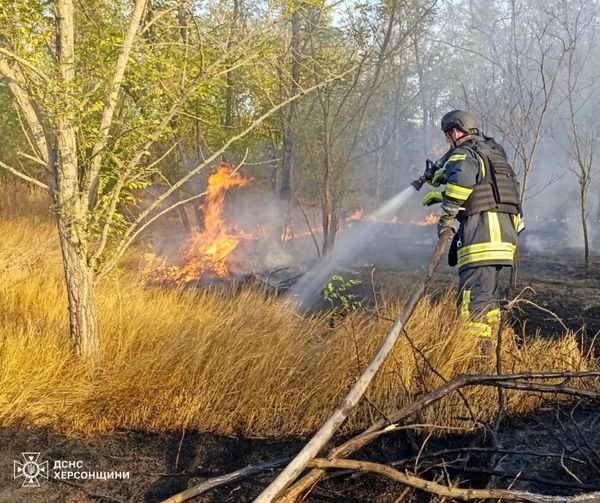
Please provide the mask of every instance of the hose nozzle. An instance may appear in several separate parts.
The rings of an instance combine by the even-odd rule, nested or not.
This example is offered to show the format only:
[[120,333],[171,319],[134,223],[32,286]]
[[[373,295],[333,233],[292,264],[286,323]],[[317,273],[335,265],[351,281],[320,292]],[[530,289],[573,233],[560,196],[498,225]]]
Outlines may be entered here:
[[413,181],[410,185],[417,191],[419,191],[427,180],[426,180],[425,176],[421,176],[421,177]]

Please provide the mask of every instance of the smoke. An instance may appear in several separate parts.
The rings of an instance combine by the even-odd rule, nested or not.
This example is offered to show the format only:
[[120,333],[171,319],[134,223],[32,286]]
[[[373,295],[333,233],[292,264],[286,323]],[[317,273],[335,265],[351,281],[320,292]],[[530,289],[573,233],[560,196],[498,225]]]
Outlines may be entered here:
[[[435,231],[430,227],[420,229],[420,238],[415,240],[414,228],[412,238],[408,227],[391,223],[394,218],[408,222],[410,212],[400,211],[405,207],[415,206],[414,188],[410,186],[389,200],[370,216],[374,221],[342,221],[333,250],[323,262],[319,259],[322,237],[320,225],[321,209],[317,207],[303,207],[301,211],[297,204],[292,206],[292,212],[288,220],[287,239],[282,241],[283,222],[287,204],[259,187],[244,189],[230,195],[224,219],[243,231],[256,236],[255,240],[243,241],[236,251],[232,261],[237,273],[252,272],[267,273],[278,269],[287,268],[291,276],[310,270],[294,288],[294,294],[301,298],[308,298],[314,292],[319,292],[332,274],[341,268],[355,266],[364,263],[397,263],[402,242],[420,243],[430,237],[435,239]],[[419,215],[422,219],[425,213],[421,209]]]
[[[581,211],[581,190],[578,173],[572,159],[568,153],[568,135],[566,131],[556,131],[552,138],[547,138],[541,143],[532,168],[523,206],[526,224],[526,229],[523,235],[523,242],[526,249],[537,254],[553,254],[569,252],[580,252],[584,246],[584,241]],[[588,192],[588,200],[586,206],[586,219],[590,245],[592,249],[600,244],[600,233],[598,207],[598,196],[600,189],[597,183],[591,183]]]
[[[339,236],[337,245],[333,251],[322,263],[318,264],[304,275],[293,288],[290,294],[300,306],[309,306],[314,297],[318,295],[333,273],[337,270],[352,263],[353,259],[357,259],[363,251],[373,240],[378,241],[378,229],[370,221],[358,223],[346,232]],[[373,214],[376,219],[387,219],[401,208],[415,192],[414,187],[410,186],[388,201]]]

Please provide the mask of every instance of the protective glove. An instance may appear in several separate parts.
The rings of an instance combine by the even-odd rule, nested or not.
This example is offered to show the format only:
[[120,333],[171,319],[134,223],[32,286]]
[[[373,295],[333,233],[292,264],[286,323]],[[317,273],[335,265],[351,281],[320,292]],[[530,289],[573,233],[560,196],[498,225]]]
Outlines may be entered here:
[[522,215],[518,214],[513,216],[514,225],[518,236],[525,228],[525,221]]
[[437,228],[438,238],[441,237],[442,233],[448,228],[452,229],[452,233],[454,234],[458,231],[459,223],[455,217],[450,215],[442,215],[438,222]]
[[434,204],[441,203],[443,200],[443,194],[440,192],[433,191],[426,194],[425,195],[422,200],[422,204],[425,206],[430,206]]
[[430,186],[431,185],[434,187],[438,187],[441,185],[445,185],[447,182],[447,175],[444,169],[442,168],[443,169],[438,169],[434,174],[430,182]]

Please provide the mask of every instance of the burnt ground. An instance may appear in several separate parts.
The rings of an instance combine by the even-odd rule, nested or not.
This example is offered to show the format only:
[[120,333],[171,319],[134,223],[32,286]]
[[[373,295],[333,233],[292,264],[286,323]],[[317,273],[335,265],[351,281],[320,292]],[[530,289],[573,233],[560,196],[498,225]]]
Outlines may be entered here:
[[[520,251],[516,287],[509,291],[510,275],[509,270],[503,271],[500,288],[501,298],[511,299],[520,294],[527,302],[518,303],[511,315],[517,332],[533,336],[538,330],[545,336],[551,337],[563,335],[566,328],[581,333],[585,341],[591,342],[600,331],[600,238],[593,242],[589,267],[584,269],[583,250],[564,246],[564,240],[559,237],[544,238],[544,234],[532,230],[520,244]],[[384,290],[402,295],[409,292],[415,282],[420,281],[435,244],[435,231],[433,227],[408,226],[400,232],[383,229],[368,247],[361,251],[362,268],[354,270],[363,282],[360,291],[356,293],[368,303],[375,293]],[[443,289],[453,287],[457,282],[456,270],[447,266],[444,258],[430,285],[429,292],[434,293]],[[350,278],[353,272],[349,267],[346,272]],[[600,223],[595,231],[600,235]]]
[[[1,452],[0,471],[0,501],[5,502],[157,502],[210,478],[258,463],[289,458],[303,446],[300,440],[274,441],[228,438],[194,432],[155,433],[123,431],[98,439],[68,439],[44,430],[6,429],[0,433]],[[413,470],[417,462],[420,476],[433,479],[441,477],[468,485],[483,487],[495,475],[494,486],[526,490],[549,494],[564,495],[600,490],[600,413],[591,404],[558,408],[550,406],[533,417],[513,418],[505,422],[501,434],[501,457],[493,469],[489,468],[491,437],[484,432],[430,439],[422,451],[417,448],[426,438],[390,435],[354,456],[355,459],[370,459]],[[351,475],[338,474],[320,484],[305,501],[317,503],[340,502],[396,502],[405,487],[370,474]],[[214,489],[193,501],[207,502],[251,502],[273,477],[274,473],[267,473]],[[13,462],[22,460],[22,451],[40,452],[38,463],[49,462],[50,479],[40,478],[40,487],[21,488],[22,478],[13,479]],[[129,472],[130,480],[61,481],[56,479],[52,468],[57,460],[82,463],[75,471],[112,472]],[[402,500],[425,502],[429,499],[422,494],[409,496]],[[550,452],[549,445],[558,447]]]
[[[158,502],[203,480],[254,464],[292,456],[304,445],[301,439],[276,441],[255,439],[229,438],[198,432],[153,433],[134,431],[120,431],[104,437],[91,439],[73,439],[45,430],[22,427],[0,430],[0,502]],[[416,448],[423,438],[399,435],[390,436],[361,452],[357,457],[392,463],[412,469],[418,454],[420,475],[430,478],[440,477],[481,487],[493,479],[493,485],[553,494],[572,494],[600,489],[600,407],[598,403],[575,402],[558,407],[550,403],[532,416],[506,419],[501,432],[502,453],[495,467],[489,468],[491,437],[484,429],[469,435],[453,435],[429,440],[421,453]],[[529,287],[526,298],[558,316],[569,329],[582,331],[581,344],[586,351],[600,330],[600,255],[594,255],[592,265],[586,272],[581,265],[581,252],[574,250],[553,251],[550,246],[543,252],[522,249],[517,291]],[[420,277],[434,242],[431,228],[410,229],[410,241],[403,235],[388,237],[399,242],[384,256],[378,256],[376,243],[362,254],[361,267],[344,271],[364,280],[356,292],[368,303],[373,293],[386,289],[405,294]],[[403,492],[403,486],[372,475],[339,475],[320,484],[306,501],[313,502],[395,502]],[[272,472],[215,489],[193,501],[212,502],[250,502],[272,478]],[[519,332],[526,337],[539,331],[549,337],[559,337],[565,329],[551,314],[530,305],[523,305],[513,320]],[[40,452],[37,462],[49,461],[50,479],[40,478],[40,487],[22,488],[23,478],[14,479],[14,461],[23,463],[22,452]],[[56,460],[81,462],[76,471],[109,472],[130,472],[129,480],[56,480],[52,467]],[[455,271],[442,265],[429,291],[441,291],[456,282]],[[404,495],[402,501],[428,501],[424,496]]]

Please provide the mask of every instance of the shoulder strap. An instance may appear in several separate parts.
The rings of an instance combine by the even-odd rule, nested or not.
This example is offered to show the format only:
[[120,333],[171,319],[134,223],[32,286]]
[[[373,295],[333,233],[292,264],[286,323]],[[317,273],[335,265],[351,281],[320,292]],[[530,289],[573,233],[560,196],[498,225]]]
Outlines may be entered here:
[[481,153],[478,143],[474,140],[461,145],[461,147],[466,149],[473,153],[479,162],[479,170],[481,177],[478,183],[482,183],[487,181],[489,176],[489,171],[488,164],[485,158]]

